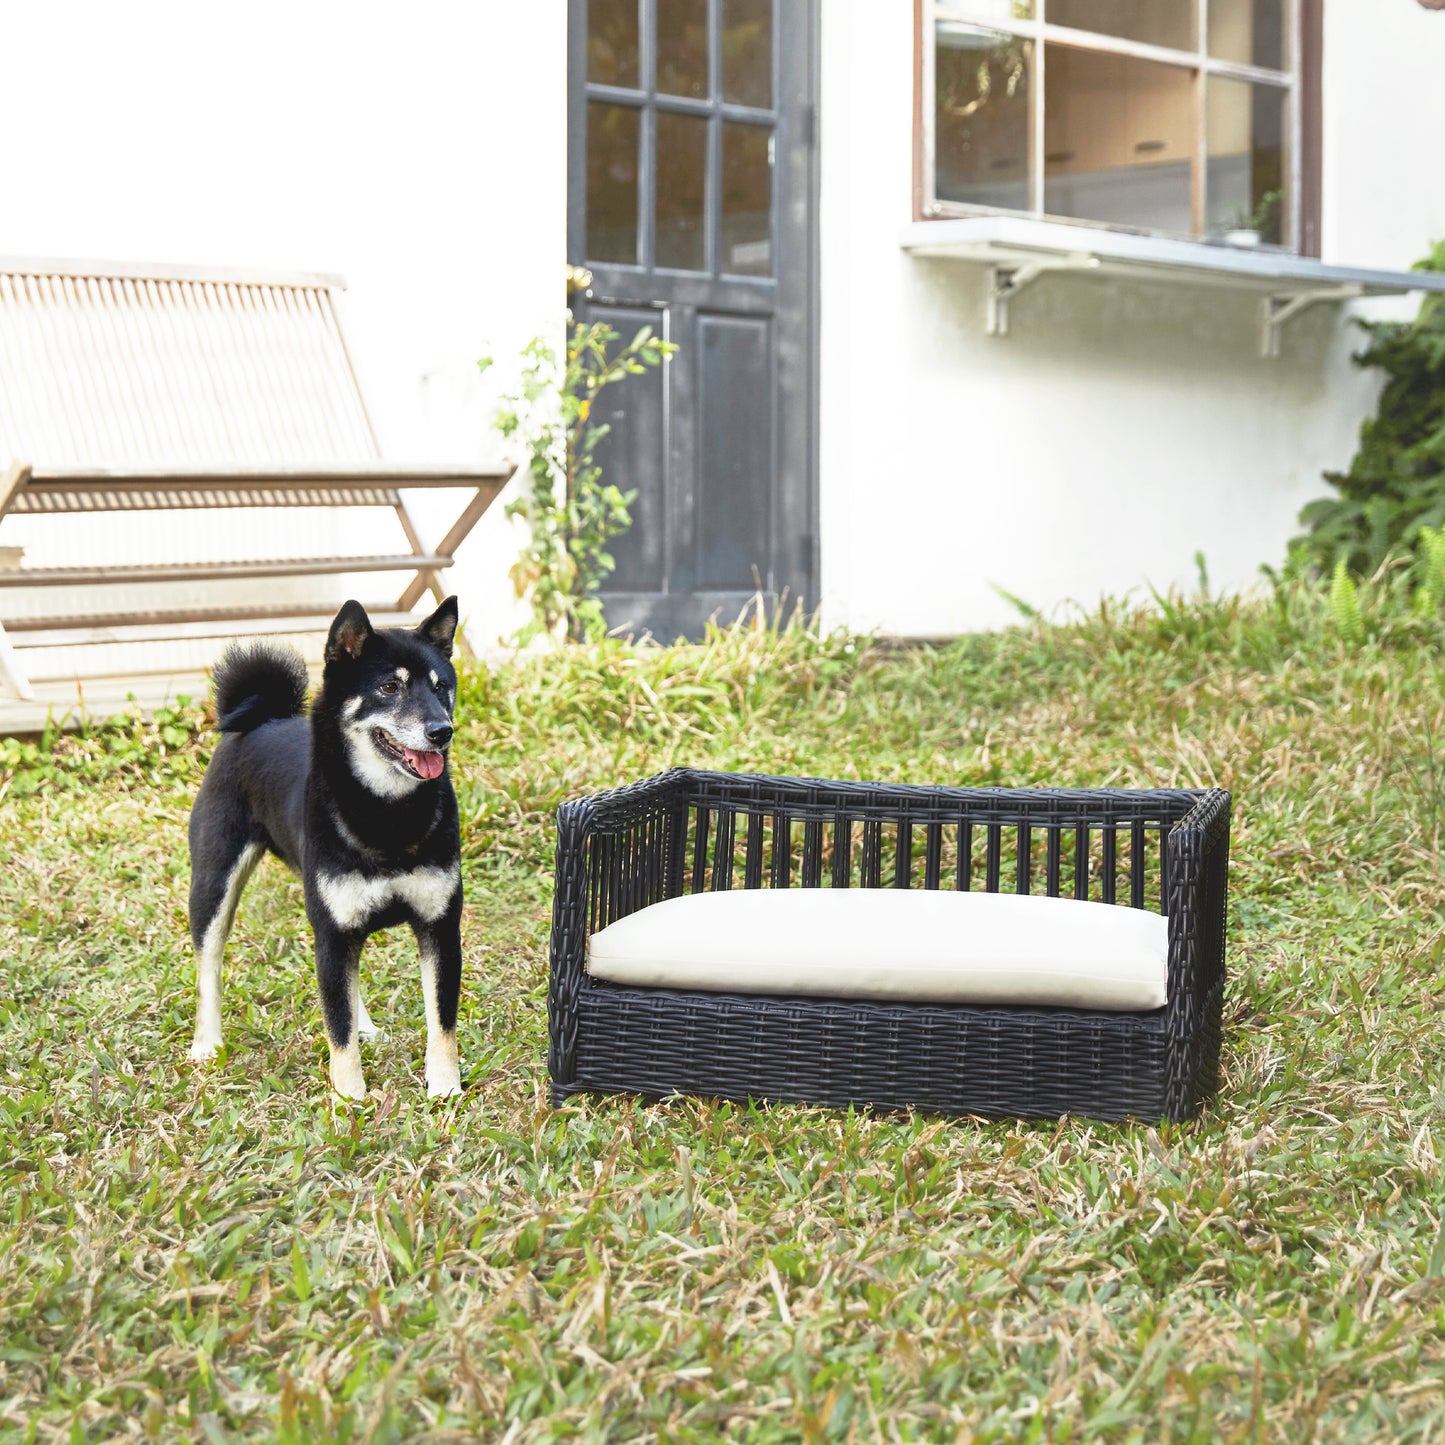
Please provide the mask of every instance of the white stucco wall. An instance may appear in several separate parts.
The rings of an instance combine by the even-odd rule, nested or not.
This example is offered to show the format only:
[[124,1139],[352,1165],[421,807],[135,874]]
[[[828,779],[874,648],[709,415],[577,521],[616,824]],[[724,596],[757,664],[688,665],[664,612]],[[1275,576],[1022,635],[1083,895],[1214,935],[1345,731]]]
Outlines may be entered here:
[[[1254,298],[1169,285],[1046,277],[1013,304],[1008,338],[985,336],[982,268],[909,258],[898,244],[911,210],[912,7],[897,0],[824,0],[822,29],[820,538],[826,620],[862,628],[932,635],[1012,620],[991,582],[1044,607],[1144,586],[1194,585],[1194,551],[1204,550],[1215,585],[1248,586],[1262,561],[1276,561],[1324,467],[1345,464],[1377,383],[1348,364],[1356,340],[1337,309],[1319,307],[1288,326],[1278,362],[1259,358]],[[510,368],[477,377],[478,354],[510,360],[530,336],[559,328],[565,246],[565,0],[445,0],[415,8],[258,0],[240,9],[148,0],[134,6],[0,3],[5,29],[8,144],[0,149],[0,253],[341,271],[349,280],[348,329],[386,451],[399,460],[488,460],[498,452],[490,405]],[[1404,267],[1445,231],[1445,190],[1432,151],[1445,126],[1445,19],[1405,0],[1327,6],[1324,255],[1341,263]],[[497,505],[463,549],[452,578],[482,646],[510,632],[520,618],[506,574],[519,542]],[[461,498],[419,497],[425,535],[435,540]]]
[[[1317,306],[1286,326],[1279,360],[1259,356],[1257,298],[1214,289],[1074,277],[1042,278],[1012,304],[1007,338],[984,334],[984,268],[962,262],[912,259],[898,245],[911,213],[912,6],[826,0],[822,34],[820,523],[825,617],[830,623],[900,634],[945,634],[1017,619],[990,583],[1046,609],[1153,586],[1195,586],[1195,550],[1203,550],[1214,586],[1250,586],[1261,562],[1279,563],[1302,504],[1324,491],[1320,471],[1346,465],[1378,384],[1348,362],[1359,341],[1339,307]],[[1343,264],[1404,268],[1445,232],[1445,187],[1434,152],[1445,129],[1445,19],[1404,1],[1371,4],[1326,5],[1323,259]],[[1414,303],[1376,301],[1355,308],[1363,314],[1412,314]]]
[[[445,0],[420,6],[251,0],[244,6],[171,3],[43,5],[0,2],[4,28],[6,144],[0,147],[0,255],[179,262],[338,272],[350,283],[344,311],[355,358],[386,453],[396,460],[488,462],[501,447],[491,428],[492,402],[522,344],[537,333],[560,334],[565,256],[565,0],[518,4],[495,0]],[[450,578],[481,646],[512,630],[519,616],[506,575],[519,541],[502,516],[503,497],[462,548]],[[464,493],[413,495],[425,541],[434,543],[464,503]],[[484,379],[474,363],[486,351],[503,363]]]

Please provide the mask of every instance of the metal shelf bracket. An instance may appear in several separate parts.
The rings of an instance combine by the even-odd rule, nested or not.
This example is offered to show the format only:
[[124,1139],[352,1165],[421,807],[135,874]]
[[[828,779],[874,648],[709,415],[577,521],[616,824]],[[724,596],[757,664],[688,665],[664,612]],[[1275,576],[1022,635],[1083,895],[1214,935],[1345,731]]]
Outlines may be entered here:
[[991,264],[988,269],[986,332],[992,336],[1007,336],[1009,328],[1009,301],[1040,276],[1051,271],[1076,271],[1097,269],[1101,263],[1097,257],[1084,253],[1069,253],[1054,258],[1014,264]]
[[1358,298],[1365,293],[1362,286],[1350,284],[1326,290],[1272,293],[1261,298],[1261,355],[1267,359],[1278,359],[1280,352],[1280,334],[1285,323],[1314,304],[1320,302],[1341,302]]
[[1015,266],[994,265],[989,267],[986,327],[987,335],[1004,336],[1008,334],[1008,302],[1042,273],[1044,268],[1038,264]]

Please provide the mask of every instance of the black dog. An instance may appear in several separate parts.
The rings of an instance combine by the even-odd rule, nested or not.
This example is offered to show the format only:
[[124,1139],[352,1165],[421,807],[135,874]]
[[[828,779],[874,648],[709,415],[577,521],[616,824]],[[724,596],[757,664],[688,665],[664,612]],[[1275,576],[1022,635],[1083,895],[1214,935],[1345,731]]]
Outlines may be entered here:
[[230,647],[214,672],[213,694],[222,736],[207,769],[190,818],[190,925],[198,962],[198,1015],[191,1058],[209,1059],[221,1043],[219,989],[222,954],[242,890],[262,852],[271,851],[301,875],[316,948],[316,972],[329,1046],[331,1083],[342,1096],[365,1096],[358,1040],[378,1034],[359,995],[359,957],[368,935],[403,922],[411,925],[420,947],[427,1028],[426,1083],[432,1097],[461,1092],[456,1028],[461,969],[460,916],[462,907],[458,809],[447,767],[457,680],[450,660],[459,613],[453,596],[415,629],[374,629],[360,603],[347,601],[330,626],[321,688],[306,719],[302,716],[309,679],[302,658],[292,647],[267,641]]

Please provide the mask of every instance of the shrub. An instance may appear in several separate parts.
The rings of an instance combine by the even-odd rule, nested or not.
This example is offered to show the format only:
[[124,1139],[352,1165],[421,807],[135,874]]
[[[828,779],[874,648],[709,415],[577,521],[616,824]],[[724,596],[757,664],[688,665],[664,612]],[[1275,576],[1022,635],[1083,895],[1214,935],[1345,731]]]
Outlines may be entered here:
[[[1410,322],[1359,322],[1372,340],[1354,359],[1359,366],[1381,368],[1387,375],[1376,415],[1363,423],[1359,448],[1346,472],[1325,474],[1340,495],[1311,502],[1299,515],[1307,532],[1293,543],[1294,555],[1324,576],[1333,576],[1341,560],[1355,574],[1372,575],[1396,553],[1417,551],[1428,529],[1440,529],[1445,522],[1445,294],[1433,293],[1426,298],[1416,319]],[[1436,242],[1430,255],[1415,265],[1417,270],[1445,271],[1445,244]]]

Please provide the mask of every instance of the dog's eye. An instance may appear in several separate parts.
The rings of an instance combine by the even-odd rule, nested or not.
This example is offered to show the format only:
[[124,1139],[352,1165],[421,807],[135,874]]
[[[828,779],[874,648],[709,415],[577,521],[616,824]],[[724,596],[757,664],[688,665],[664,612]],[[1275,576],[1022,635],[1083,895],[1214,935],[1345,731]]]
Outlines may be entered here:
[[395,680],[387,680],[380,685],[379,691],[386,695],[395,695],[401,690],[400,683]]
[[439,679],[433,683],[434,692],[441,696],[446,691],[445,684]]

